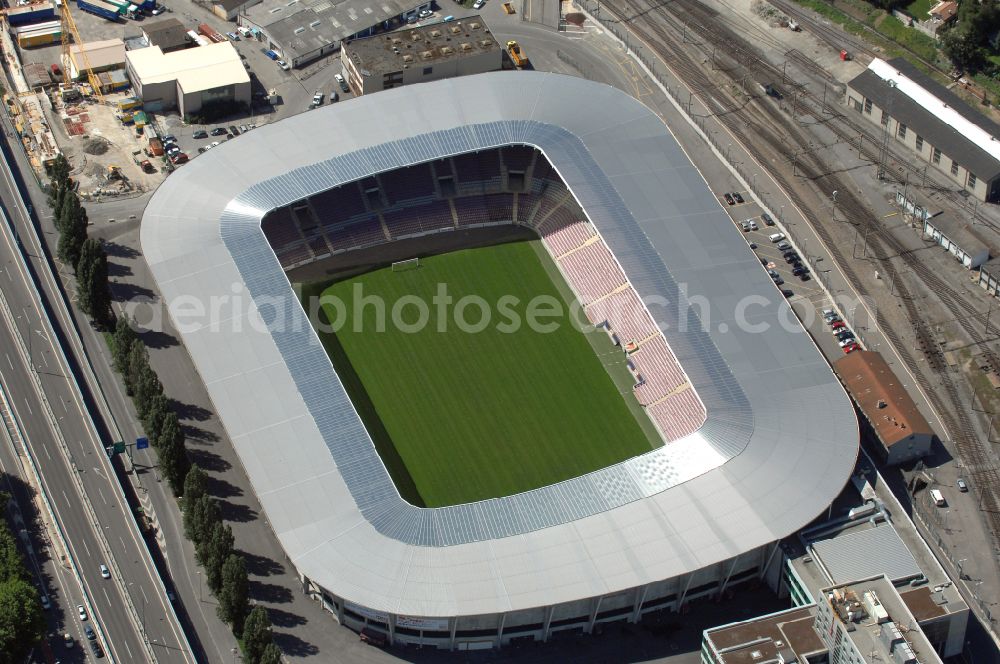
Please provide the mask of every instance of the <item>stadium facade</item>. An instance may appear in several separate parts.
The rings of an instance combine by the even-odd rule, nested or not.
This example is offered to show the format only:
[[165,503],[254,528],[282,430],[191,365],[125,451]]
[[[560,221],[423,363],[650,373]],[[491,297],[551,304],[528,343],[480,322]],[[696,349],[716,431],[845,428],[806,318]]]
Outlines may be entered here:
[[[699,596],[724,594],[733,584],[762,578],[782,562],[778,543],[823,512],[847,482],[858,453],[858,420],[842,387],[696,169],[654,112],[614,88],[572,77],[536,72],[497,72],[390,90],[267,125],[205,154],[171,176],[152,197],[143,216],[141,243],[157,284],[279,540],[309,591],[347,626],[378,628],[395,641],[459,648],[497,646],[517,638],[546,638],[558,630],[591,630],[598,621],[637,620],[648,611],[679,607]],[[260,228],[265,215],[346,183],[432,160],[513,145],[538,148],[568,188],[650,312],[704,408],[704,423],[695,431],[639,457],[559,484],[504,498],[434,509],[417,508],[401,499],[308,320],[294,299],[281,262]]]

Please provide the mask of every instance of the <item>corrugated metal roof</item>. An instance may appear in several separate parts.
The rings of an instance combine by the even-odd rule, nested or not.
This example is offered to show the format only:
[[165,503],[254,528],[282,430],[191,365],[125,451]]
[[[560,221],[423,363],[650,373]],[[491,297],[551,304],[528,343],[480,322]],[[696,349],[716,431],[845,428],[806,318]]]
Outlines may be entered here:
[[885,574],[893,582],[914,578],[921,575],[921,571],[915,560],[891,524],[883,523],[877,527],[854,531],[825,540],[812,543],[814,554],[825,569],[834,586]]
[[[174,173],[150,199],[140,232],[144,253],[166,302],[230,302],[216,320],[191,322],[171,313],[282,545],[298,569],[321,586],[367,607],[417,616],[443,616],[503,612],[586,598],[688,573],[786,536],[814,518],[841,491],[857,455],[857,422],[845,393],[802,327],[777,324],[780,309],[788,307],[707,185],[653,112],[614,88],[571,77],[535,72],[499,72],[405,87],[337,104],[257,129],[215,149]],[[435,509],[419,509],[402,501],[262,233],[259,221],[268,211],[347,181],[421,161],[511,143],[535,145],[553,164],[618,260],[660,326],[709,413],[701,430],[662,449],[568,482],[497,500]],[[257,302],[271,319],[275,302],[287,304],[280,328],[261,329]],[[753,311],[740,306],[753,297]]]

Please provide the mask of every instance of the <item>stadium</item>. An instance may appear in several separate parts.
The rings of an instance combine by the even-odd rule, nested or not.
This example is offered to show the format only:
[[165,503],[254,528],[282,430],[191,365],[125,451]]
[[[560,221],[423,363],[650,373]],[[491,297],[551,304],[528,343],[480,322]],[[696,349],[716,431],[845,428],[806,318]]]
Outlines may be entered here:
[[[818,517],[842,489],[857,459],[858,430],[853,408],[827,363],[796,321],[790,325],[787,304],[698,172],[655,113],[615,88],[571,77],[537,72],[496,72],[385,91],[264,126],[202,156],[172,175],[152,197],[142,218],[141,243],[155,280],[277,536],[309,592],[348,627],[379,630],[392,641],[456,649],[500,646],[518,638],[547,639],[556,631],[591,631],[598,622],[638,619],[767,575],[781,562],[777,542]],[[465,348],[403,347],[403,336],[319,334],[291,284],[364,282],[390,291],[405,283],[422,288],[442,274],[467,274],[477,288],[518,281],[524,295],[549,287],[582,313],[588,335],[567,333],[546,345],[529,335],[508,335],[520,362],[487,362],[501,338],[487,336]],[[538,430],[557,428],[533,443],[541,471],[531,474],[517,456],[518,438],[535,429],[530,413],[518,409],[540,395],[551,398],[557,418],[537,422]],[[473,414],[455,411],[466,379],[488,391],[469,403],[515,404],[489,412],[492,424],[476,429]],[[483,358],[485,369],[463,363],[459,379],[437,380],[434,352],[444,364],[454,356]],[[443,391],[451,415],[427,417],[431,430],[413,414],[440,406],[419,391],[423,379]],[[602,342],[617,358],[615,367],[584,358]],[[567,380],[546,382],[545,365],[573,365]],[[499,453],[479,444],[483,435],[510,439]],[[631,386],[614,399],[623,366]],[[405,377],[410,363],[422,369]]]

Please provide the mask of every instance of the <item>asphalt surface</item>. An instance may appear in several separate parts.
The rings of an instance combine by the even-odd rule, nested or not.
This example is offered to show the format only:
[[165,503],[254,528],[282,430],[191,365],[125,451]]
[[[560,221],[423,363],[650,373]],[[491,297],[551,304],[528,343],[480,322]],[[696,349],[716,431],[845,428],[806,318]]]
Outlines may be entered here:
[[[14,328],[5,317],[0,317],[0,372],[11,406],[39,468],[43,486],[63,530],[71,558],[79,570],[91,609],[86,622],[100,631],[107,649],[115,661],[132,662],[148,660],[143,625],[159,662],[192,661],[149,554],[136,527],[91,418],[71,378],[71,370],[52,336],[50,323],[33,296],[30,277],[16,256],[15,240],[6,228],[0,244],[0,260],[3,264],[0,287],[12,312]],[[0,197],[8,214],[21,228],[20,239],[27,253],[35,257],[44,255],[25,232],[24,212],[18,203],[20,195],[10,172],[4,168],[0,182]],[[101,579],[100,564],[111,567],[112,579]],[[129,612],[126,591],[136,612]],[[81,489],[90,499],[81,500]]]

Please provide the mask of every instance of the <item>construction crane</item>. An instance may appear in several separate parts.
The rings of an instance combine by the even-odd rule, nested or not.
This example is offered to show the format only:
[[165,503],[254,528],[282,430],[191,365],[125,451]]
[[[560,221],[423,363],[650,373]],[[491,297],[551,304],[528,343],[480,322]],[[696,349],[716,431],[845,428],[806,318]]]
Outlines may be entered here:
[[106,103],[101,90],[101,84],[90,63],[84,43],[81,38],[71,13],[68,0],[63,0],[61,18],[63,24],[62,37],[63,73],[64,83],[71,84],[70,65],[74,62],[70,50],[70,37],[79,45],[78,55],[82,58],[84,69],[93,92],[101,104]]

